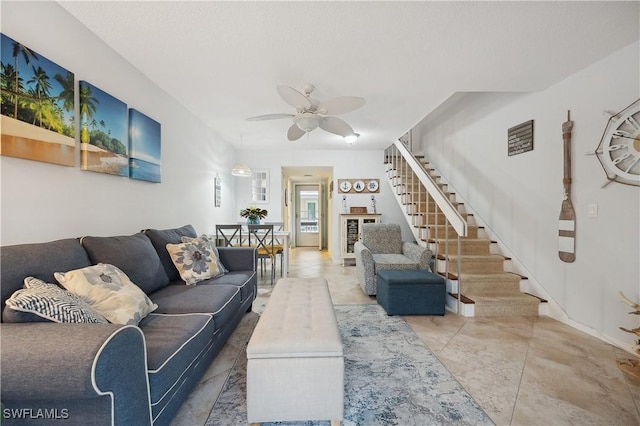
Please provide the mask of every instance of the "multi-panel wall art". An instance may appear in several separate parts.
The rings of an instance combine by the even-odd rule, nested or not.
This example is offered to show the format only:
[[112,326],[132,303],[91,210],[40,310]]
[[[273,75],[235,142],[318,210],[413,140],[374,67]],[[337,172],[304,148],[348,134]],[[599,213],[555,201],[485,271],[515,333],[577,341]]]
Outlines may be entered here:
[[26,46],[4,34],[0,34],[1,88],[1,132],[0,155],[8,156],[69,166],[74,166],[75,162],[74,79],[74,74]]
[[[0,155],[8,156],[69,166],[74,166],[76,157],[75,94],[75,81],[74,74],[17,41],[0,32],[1,90],[1,132]],[[81,169],[90,171],[127,177],[152,182],[161,182],[161,124],[138,111],[128,108],[125,103],[85,81],[80,81],[78,85],[79,98],[80,158]]]
[[161,124],[134,109],[129,109],[129,176],[134,179],[144,180],[152,182],[161,182]]
[[79,81],[80,120],[81,158],[81,168],[85,170],[122,176],[129,176],[128,145],[128,122],[127,105],[121,101],[85,81]]

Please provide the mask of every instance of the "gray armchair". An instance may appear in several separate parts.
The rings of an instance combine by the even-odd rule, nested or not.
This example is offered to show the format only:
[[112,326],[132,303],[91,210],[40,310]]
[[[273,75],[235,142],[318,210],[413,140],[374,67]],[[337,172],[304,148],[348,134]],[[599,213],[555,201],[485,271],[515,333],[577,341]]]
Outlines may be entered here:
[[433,253],[427,248],[418,245],[412,242],[403,242],[401,236],[401,227],[396,224],[367,223],[362,226],[362,239],[354,244],[354,248],[356,263],[356,271],[359,283],[367,295],[376,295],[377,289],[377,271],[387,269],[421,269],[430,270],[429,266]]

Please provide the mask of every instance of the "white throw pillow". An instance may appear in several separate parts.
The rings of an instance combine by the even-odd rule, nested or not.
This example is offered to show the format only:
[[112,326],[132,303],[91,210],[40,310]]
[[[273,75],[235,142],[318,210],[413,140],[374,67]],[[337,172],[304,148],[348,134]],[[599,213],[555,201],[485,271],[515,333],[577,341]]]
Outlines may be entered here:
[[167,244],[166,247],[171,258],[181,277],[187,285],[194,285],[198,282],[218,276],[221,272],[218,263],[217,258],[208,242],[200,239],[195,239],[191,241],[178,244]]
[[94,309],[99,312],[112,323],[137,325],[143,318],[156,309],[157,305],[153,303],[141,289],[131,282],[126,274],[113,265],[100,263],[96,265],[62,273],[58,272],[54,273],[55,278],[64,288],[88,301]]

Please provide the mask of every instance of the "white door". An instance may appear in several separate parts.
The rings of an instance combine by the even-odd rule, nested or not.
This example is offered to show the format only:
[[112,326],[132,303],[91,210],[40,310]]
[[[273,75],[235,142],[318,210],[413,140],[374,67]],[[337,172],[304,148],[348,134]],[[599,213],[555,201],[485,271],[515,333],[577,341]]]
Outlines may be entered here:
[[321,243],[319,229],[320,215],[321,209],[318,184],[299,184],[295,186],[295,197],[296,247],[318,247]]

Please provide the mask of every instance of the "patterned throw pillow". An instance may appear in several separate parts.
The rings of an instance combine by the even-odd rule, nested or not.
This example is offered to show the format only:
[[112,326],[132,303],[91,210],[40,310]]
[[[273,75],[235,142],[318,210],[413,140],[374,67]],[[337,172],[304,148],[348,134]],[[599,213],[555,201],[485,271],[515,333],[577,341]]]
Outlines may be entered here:
[[212,278],[220,274],[220,270],[218,266],[217,259],[209,243],[199,239],[196,239],[192,241],[179,244],[167,244],[166,247],[171,258],[181,277],[187,285],[194,285],[203,280]]
[[[55,285],[33,277],[27,277],[24,281],[24,289],[18,290],[6,301],[6,306],[11,310],[35,315],[50,321],[61,323],[107,323],[105,317],[96,311],[85,301],[80,297]],[[28,318],[14,315],[15,318]]]
[[219,275],[222,275],[229,272],[229,271],[223,264],[220,259],[219,253],[214,241],[208,235],[204,234],[199,237],[195,238],[185,236],[181,237],[181,242],[190,242],[194,240],[201,241],[209,244],[211,250],[215,256],[219,270]]
[[136,325],[151,312],[157,309],[157,305],[152,302],[142,290],[129,280],[126,274],[113,265],[99,263],[99,264],[63,273],[57,272],[54,275],[57,281],[68,290],[88,301],[92,307],[106,317],[111,323]]

